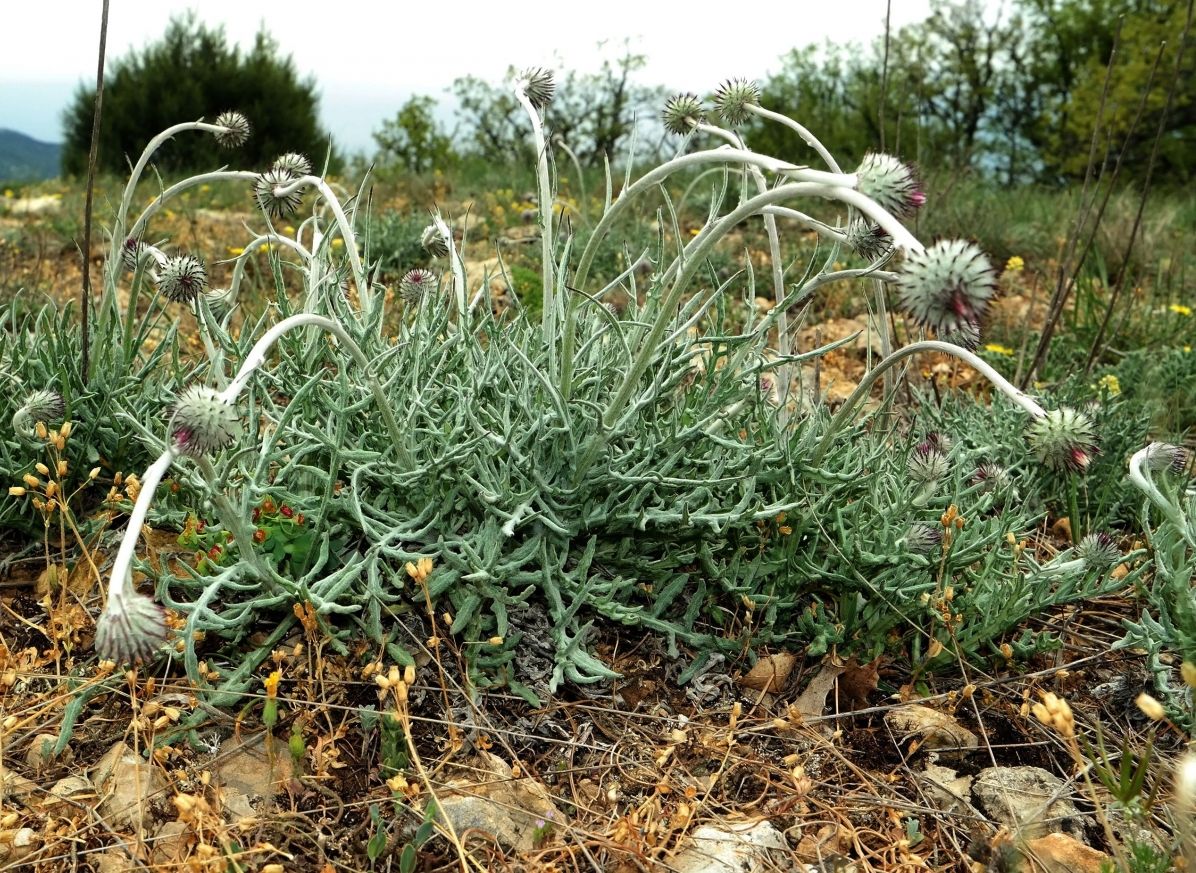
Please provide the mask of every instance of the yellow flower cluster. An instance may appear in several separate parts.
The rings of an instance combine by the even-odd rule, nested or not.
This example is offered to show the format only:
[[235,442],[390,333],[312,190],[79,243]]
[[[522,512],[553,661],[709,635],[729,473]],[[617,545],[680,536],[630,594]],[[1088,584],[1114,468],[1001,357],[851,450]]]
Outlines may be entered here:
[[1013,255],[1007,261],[1004,268],[1004,272],[1015,273],[1019,272],[1024,269],[1025,265],[1024,259],[1021,256]]
[[1168,308],[1170,312],[1185,317],[1191,317],[1193,309],[1187,305],[1175,303],[1177,304],[1171,304]]
[[1106,374],[1099,379],[1096,387],[1105,391],[1111,396],[1116,396],[1121,393],[1121,389],[1119,379],[1115,374]]
[[984,350],[991,353],[1006,356],[1011,356],[1014,354],[1014,350],[1008,347],[995,343],[989,343],[984,346]]

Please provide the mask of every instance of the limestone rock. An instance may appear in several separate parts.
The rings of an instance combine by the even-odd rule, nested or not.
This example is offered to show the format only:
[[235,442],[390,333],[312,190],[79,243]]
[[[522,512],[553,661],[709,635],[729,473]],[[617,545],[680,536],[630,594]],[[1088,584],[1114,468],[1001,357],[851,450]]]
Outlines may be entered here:
[[175,866],[186,858],[188,846],[190,827],[185,821],[166,821],[153,836],[150,859],[152,864],[164,867]]
[[959,776],[955,770],[930,762],[922,772],[924,788],[927,797],[937,808],[949,814],[969,812],[971,808],[969,798],[974,778],[967,775]]
[[686,845],[668,864],[667,868],[678,873],[761,873],[794,869],[792,857],[783,835],[768,821],[701,826],[691,834]]
[[483,752],[479,755],[477,772],[467,780],[453,780],[439,794],[441,816],[451,822],[459,838],[467,839],[465,831],[475,829],[491,835],[502,845],[517,851],[529,851],[535,847],[536,830],[548,822],[564,823],[565,817],[554,805],[546,789],[540,784],[527,777],[515,777],[509,765],[491,753]]
[[54,734],[39,734],[33,738],[26,753],[25,762],[36,773],[41,773],[57,761],[65,764],[73,760],[74,755],[69,746],[55,759],[52,755],[52,750],[58,740],[58,736]]
[[149,801],[162,795],[167,786],[166,781],[158,768],[145,760],[121,741],[112,746],[93,770],[92,783],[96,786],[100,799],[98,811],[109,825],[117,828],[130,826],[140,829],[147,825]]
[[57,781],[50,789],[48,793],[42,801],[41,805],[46,808],[52,807],[69,800],[76,802],[83,802],[90,803],[96,798],[95,790],[90,780],[80,776],[67,776]]
[[1082,840],[1084,833],[1084,819],[1070,798],[1062,780],[1048,771],[1032,766],[990,767],[977,774],[972,789],[972,797],[977,808],[993,822],[1003,825],[1023,840],[1032,840],[1058,830]]
[[978,739],[976,735],[958,723],[954,717],[929,707],[917,704],[908,704],[885,714],[885,720],[900,738],[919,737],[921,748],[933,748],[937,749],[958,748],[972,749],[978,747]]
[[239,793],[249,798],[273,795],[292,775],[292,762],[285,742],[275,740],[272,763],[264,733],[252,738],[239,738],[231,737],[222,743],[212,766],[213,777],[230,795]]
[[1110,861],[1107,855],[1081,843],[1072,837],[1065,834],[1056,832],[1031,840],[1026,847],[1026,854],[1036,863],[1035,870],[1041,870],[1045,873],[1101,873],[1102,865]]

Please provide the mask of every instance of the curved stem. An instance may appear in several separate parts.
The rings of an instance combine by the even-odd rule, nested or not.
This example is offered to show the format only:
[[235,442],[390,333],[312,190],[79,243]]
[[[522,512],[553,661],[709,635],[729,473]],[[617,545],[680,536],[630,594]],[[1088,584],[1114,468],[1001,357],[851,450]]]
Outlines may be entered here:
[[840,166],[832,155],[823,145],[807,128],[785,115],[764,108],[756,104],[748,104],[746,109],[759,117],[778,122],[796,132],[806,144],[815,150],[834,174],[841,172]]
[[1190,547],[1196,548],[1196,533],[1189,529],[1188,519],[1182,507],[1171,500],[1167,499],[1153,482],[1147,463],[1151,447],[1147,446],[1135,453],[1131,458],[1129,464],[1129,479],[1153,503],[1178,530],[1180,534]]
[[542,322],[544,337],[550,348],[555,345],[556,310],[553,251],[553,200],[550,183],[547,146],[539,113],[529,100],[525,92],[526,82],[521,80],[516,85],[514,93],[530,119],[537,158],[538,197],[539,203],[538,214],[541,231],[542,261],[541,265],[542,283]]
[[[639,194],[652,189],[670,175],[681,170],[705,164],[725,162],[755,165],[766,171],[798,177],[816,171],[803,171],[800,167],[760,154],[727,146],[680,156],[658,166],[625,188],[610,205],[597,224],[579,259],[575,282],[577,287],[583,288],[598,247],[613,223]],[[831,177],[834,186],[850,187],[855,184],[855,176],[836,176],[819,172],[820,177]],[[827,181],[823,179],[807,181]]]
[[843,428],[859,402],[869,394],[877,379],[902,359],[922,351],[936,351],[956,356],[978,371],[1013,402],[1034,418],[1043,418],[1047,413],[1033,398],[1018,389],[990,365],[973,353],[959,346],[936,340],[929,340],[910,344],[894,352],[867,373],[833,418],[824,437],[814,455],[811,463],[818,463],[839,431]]

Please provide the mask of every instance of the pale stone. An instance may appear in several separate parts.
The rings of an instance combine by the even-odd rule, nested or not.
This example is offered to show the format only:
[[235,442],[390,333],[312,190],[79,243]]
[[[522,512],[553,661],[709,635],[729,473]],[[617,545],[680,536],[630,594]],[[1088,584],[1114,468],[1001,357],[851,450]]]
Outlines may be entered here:
[[92,778],[100,797],[99,814],[113,827],[131,826],[141,830],[147,824],[149,801],[162,794],[166,788],[166,781],[157,767],[149,763],[121,741],[112,746],[94,769]]
[[1079,838],[1083,837],[1085,823],[1078,809],[1068,796],[1063,780],[1043,769],[1029,766],[1012,767],[990,767],[977,774],[972,789],[972,796],[977,808],[993,822],[1003,825],[1022,839],[1031,840],[1055,831],[1062,831]]
[[695,830],[682,850],[670,862],[667,868],[677,873],[761,873],[794,869],[794,862],[783,835],[768,821],[715,825],[703,825]]
[[222,743],[215,759],[211,765],[214,779],[231,795],[239,793],[249,798],[272,796],[292,775],[292,763],[286,743],[276,740],[273,744],[273,762],[268,752],[264,733],[252,738],[230,738]]
[[1034,870],[1041,870],[1045,873],[1100,873],[1111,859],[1107,855],[1081,843],[1072,837],[1062,833],[1052,833],[1030,841],[1026,847],[1025,853],[1035,862]]

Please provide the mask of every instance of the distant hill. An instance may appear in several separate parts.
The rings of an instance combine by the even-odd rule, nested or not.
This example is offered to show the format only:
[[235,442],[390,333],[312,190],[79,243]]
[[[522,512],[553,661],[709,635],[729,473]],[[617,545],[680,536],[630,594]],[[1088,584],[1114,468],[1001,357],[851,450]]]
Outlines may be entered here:
[[6,129],[0,129],[0,180],[11,181],[34,181],[59,176],[61,146],[36,140],[21,133]]

